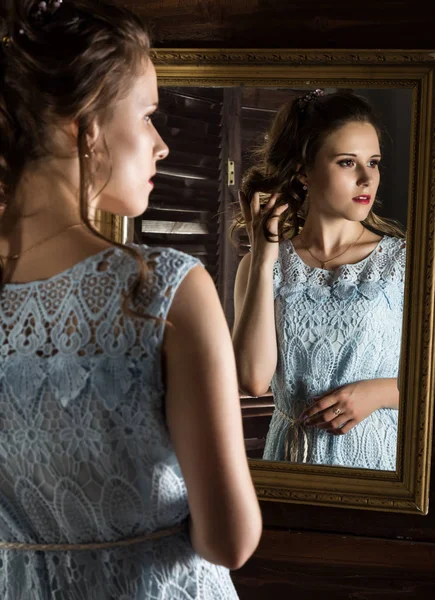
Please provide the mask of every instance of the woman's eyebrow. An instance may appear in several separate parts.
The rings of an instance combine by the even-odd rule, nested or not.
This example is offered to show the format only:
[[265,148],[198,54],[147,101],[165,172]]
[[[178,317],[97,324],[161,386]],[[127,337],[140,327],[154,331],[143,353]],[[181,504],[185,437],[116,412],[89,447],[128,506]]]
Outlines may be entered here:
[[[353,153],[339,153],[334,155],[333,154],[334,158],[340,156],[348,156],[357,157],[357,154]],[[375,154],[371,156],[371,158],[378,157],[380,158],[382,156],[379,154]]]

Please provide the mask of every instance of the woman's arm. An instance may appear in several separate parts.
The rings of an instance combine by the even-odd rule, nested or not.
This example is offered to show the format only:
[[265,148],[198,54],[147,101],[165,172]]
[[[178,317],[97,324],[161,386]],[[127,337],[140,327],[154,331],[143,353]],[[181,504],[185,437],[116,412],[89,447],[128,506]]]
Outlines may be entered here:
[[233,330],[233,343],[237,366],[239,385],[240,389],[251,396],[259,396],[267,392],[277,364],[277,347],[275,326],[273,286],[273,264],[252,260],[252,255],[248,254],[242,259],[237,273],[235,285],[235,324]]
[[166,411],[169,430],[187,487],[191,519],[191,538],[194,549],[208,561],[235,569],[241,567],[252,554],[258,544],[262,526],[260,512],[246,457],[234,355],[227,325],[212,279],[202,267],[195,267],[185,278],[176,293],[167,319],[173,325],[166,328],[164,344],[167,378]]
[[[259,196],[257,192],[249,205],[244,195],[240,193],[240,203],[251,244],[251,253],[244,257],[240,263],[235,282],[235,325],[233,329],[233,343],[235,352],[240,388],[249,395],[258,396],[267,392],[277,364],[277,346],[275,326],[273,284],[273,267],[278,255],[278,243],[268,241],[264,236]],[[278,238],[278,219],[288,206],[282,205],[274,209],[278,195],[273,195],[265,207],[265,211],[273,210],[268,222],[268,229],[272,236]]]

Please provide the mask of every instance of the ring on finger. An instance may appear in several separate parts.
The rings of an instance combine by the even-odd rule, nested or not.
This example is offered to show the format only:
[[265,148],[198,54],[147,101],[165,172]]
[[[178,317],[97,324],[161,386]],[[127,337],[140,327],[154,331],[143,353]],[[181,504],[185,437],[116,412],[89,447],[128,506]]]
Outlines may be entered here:
[[333,413],[337,416],[341,414],[341,412],[342,412],[340,408],[336,407],[338,408],[333,409]]

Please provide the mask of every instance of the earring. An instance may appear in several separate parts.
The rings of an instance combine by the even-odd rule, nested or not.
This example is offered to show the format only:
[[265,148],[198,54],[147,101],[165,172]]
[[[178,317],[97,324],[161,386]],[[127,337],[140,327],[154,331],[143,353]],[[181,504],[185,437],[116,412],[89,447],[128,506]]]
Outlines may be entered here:
[[307,189],[307,185],[303,185],[303,190],[306,191]]

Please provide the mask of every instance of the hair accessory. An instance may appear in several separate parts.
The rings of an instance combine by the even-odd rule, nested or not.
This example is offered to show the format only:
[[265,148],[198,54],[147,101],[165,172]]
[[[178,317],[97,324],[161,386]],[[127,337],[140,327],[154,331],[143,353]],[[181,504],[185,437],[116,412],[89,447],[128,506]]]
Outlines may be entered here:
[[298,99],[298,105],[300,110],[304,110],[308,104],[312,101],[317,98],[325,95],[322,89],[315,89],[304,96]]
[[48,15],[50,16],[56,12],[60,7],[64,0],[42,0],[37,4],[37,8],[34,14],[34,19],[39,22],[43,20]]
[[[45,19],[52,16],[61,6],[63,4],[63,0],[41,0],[37,5],[33,11],[33,15],[32,17],[35,22],[39,24]],[[12,37],[6,33],[1,39],[1,43],[6,49],[10,45],[12,41]],[[24,28],[20,28],[18,32],[20,36],[25,34]]]

